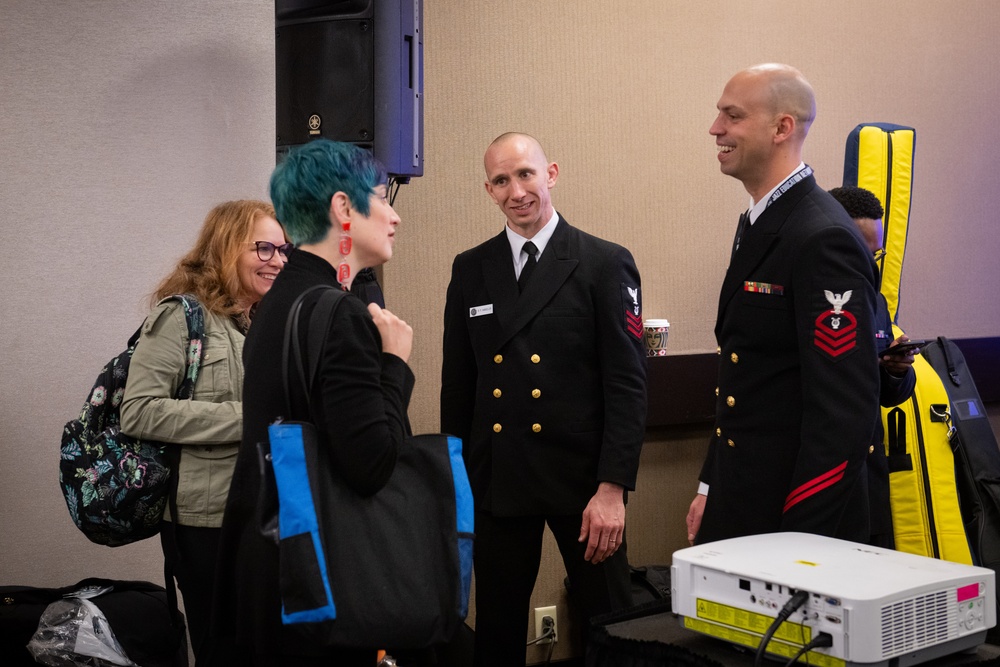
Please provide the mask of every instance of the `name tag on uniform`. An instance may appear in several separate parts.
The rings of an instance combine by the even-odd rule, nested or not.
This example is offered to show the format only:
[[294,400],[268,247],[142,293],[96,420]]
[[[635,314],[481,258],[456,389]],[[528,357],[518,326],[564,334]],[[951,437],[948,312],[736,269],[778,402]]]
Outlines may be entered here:
[[493,313],[493,304],[486,304],[484,305],[477,306],[469,308],[469,317],[474,318],[480,316],[488,315]]

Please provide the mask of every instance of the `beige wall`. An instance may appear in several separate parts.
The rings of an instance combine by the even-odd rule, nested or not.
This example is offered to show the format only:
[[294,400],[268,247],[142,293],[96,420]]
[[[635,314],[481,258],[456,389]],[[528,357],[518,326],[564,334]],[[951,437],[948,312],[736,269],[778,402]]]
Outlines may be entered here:
[[[805,151],[824,188],[840,184],[845,137],[858,122],[893,122],[918,128],[911,227],[903,278],[900,323],[913,336],[992,336],[1000,334],[1000,302],[995,298],[1000,235],[993,233],[993,213],[1000,203],[993,147],[1000,143],[997,39],[1000,6],[989,0],[963,2],[961,11],[939,0],[808,2],[790,5],[770,0],[700,3],[648,0],[611,4],[594,0],[436,0],[425,7],[426,175],[401,188],[396,205],[404,220],[394,260],[384,273],[389,306],[414,325],[417,338],[412,363],[418,379],[410,414],[415,431],[436,431],[442,310],[451,260],[456,253],[501,231],[502,218],[483,191],[481,155],[490,139],[513,128],[537,135],[562,171],[553,201],[572,224],[632,248],[644,279],[645,315],[670,318],[672,353],[713,350],[714,310],[736,218],[747,197],[738,183],[719,174],[709,128],[723,84],[735,70],[761,61],[784,61],[801,68],[817,90],[819,113]],[[262,1],[0,0],[0,186],[6,246],[0,271],[6,295],[0,326],[0,425],[0,583],[64,584],[89,575],[159,579],[159,552],[155,541],[114,550],[89,545],[72,526],[55,484],[61,424],[74,415],[101,364],[120,348],[145,311],[144,297],[189,244],[207,209],[222,199],[266,196],[274,133],[273,3]],[[651,432],[643,456],[638,489],[629,506],[630,552],[634,563],[665,563],[684,542],[682,520],[704,449],[704,428]],[[549,547],[533,604],[562,604],[561,571]],[[555,657],[569,655],[562,642]]]

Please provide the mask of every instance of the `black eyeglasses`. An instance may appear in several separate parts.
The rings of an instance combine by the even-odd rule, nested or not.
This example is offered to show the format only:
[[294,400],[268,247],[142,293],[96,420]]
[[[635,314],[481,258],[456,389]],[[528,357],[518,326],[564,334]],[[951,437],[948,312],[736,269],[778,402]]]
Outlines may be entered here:
[[290,254],[294,248],[294,244],[290,243],[286,243],[281,245],[276,245],[266,241],[252,241],[248,243],[254,244],[256,248],[256,254],[261,261],[270,261],[273,257],[276,249],[281,258],[286,262]]

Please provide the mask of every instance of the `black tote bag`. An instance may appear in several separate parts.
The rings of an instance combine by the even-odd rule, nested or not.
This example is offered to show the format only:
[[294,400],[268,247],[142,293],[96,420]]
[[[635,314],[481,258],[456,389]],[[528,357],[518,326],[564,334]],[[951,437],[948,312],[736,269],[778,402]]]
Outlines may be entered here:
[[[282,620],[318,643],[329,646],[416,649],[448,641],[467,615],[472,559],[473,521],[472,495],[461,454],[461,440],[442,434],[411,436],[400,449],[393,473],[385,487],[371,497],[360,497],[339,478],[313,424],[302,422],[279,422],[269,426],[269,442],[258,444],[264,486],[258,507],[262,531],[277,542],[279,549],[279,580],[282,602]],[[323,290],[309,326],[309,365],[300,375],[310,387],[329,321],[344,293],[330,288]],[[294,302],[285,331],[284,368],[286,384],[292,363],[302,368],[298,339],[298,319],[305,293]]]

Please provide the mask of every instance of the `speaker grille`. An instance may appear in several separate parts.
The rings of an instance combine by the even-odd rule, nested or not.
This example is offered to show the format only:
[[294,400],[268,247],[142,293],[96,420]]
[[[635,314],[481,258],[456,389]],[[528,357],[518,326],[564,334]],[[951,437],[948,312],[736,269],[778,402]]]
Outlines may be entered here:
[[957,606],[948,602],[950,597],[947,591],[940,591],[902,601],[883,607],[881,611],[882,645],[882,658],[888,658],[907,652],[943,643],[957,636]]
[[[374,31],[370,19],[346,19],[294,24],[276,30],[276,128],[278,145],[298,145],[318,137],[347,142],[372,141],[374,134]],[[320,120],[316,126],[311,125],[312,116]]]

